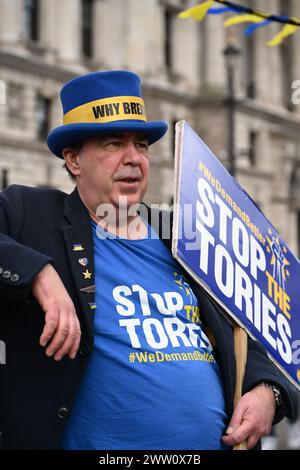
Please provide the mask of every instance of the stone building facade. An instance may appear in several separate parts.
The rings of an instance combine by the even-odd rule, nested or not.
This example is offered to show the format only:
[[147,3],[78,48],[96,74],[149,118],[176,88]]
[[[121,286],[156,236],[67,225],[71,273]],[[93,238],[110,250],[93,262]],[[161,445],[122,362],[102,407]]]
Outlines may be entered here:
[[[141,74],[148,118],[152,120],[164,119],[171,125],[167,137],[151,147],[151,181],[146,201],[155,203],[170,202],[173,193],[174,123],[181,118],[187,120],[219,158],[227,165],[227,82],[223,51],[226,44],[227,32],[223,26],[224,16],[209,16],[203,23],[177,19],[178,12],[200,2],[189,0],[0,0],[0,174],[2,187],[13,183],[29,185],[55,187],[70,192],[74,186],[62,166],[62,162],[50,154],[44,142],[48,130],[58,125],[62,119],[58,94],[62,83],[81,73],[110,69],[129,69]],[[297,254],[299,249],[300,201],[300,104],[297,104],[296,81],[300,79],[300,56],[297,52],[296,43],[299,33],[286,40],[280,47],[268,48],[265,43],[278,31],[279,25],[273,24],[259,30],[251,37],[245,38],[239,28],[234,29],[241,52],[237,69],[237,90],[235,148],[237,178]],[[300,18],[300,2],[296,0],[238,0],[242,3],[274,13],[283,13]]]

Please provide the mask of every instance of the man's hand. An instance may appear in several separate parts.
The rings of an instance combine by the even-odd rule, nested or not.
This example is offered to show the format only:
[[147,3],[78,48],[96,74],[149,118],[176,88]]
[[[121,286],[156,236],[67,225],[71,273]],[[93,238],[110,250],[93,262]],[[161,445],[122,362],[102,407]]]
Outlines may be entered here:
[[229,446],[233,446],[246,440],[248,449],[251,449],[258,441],[262,437],[270,433],[275,413],[276,406],[273,391],[269,388],[259,385],[241,397],[237,404],[226,432],[228,434],[222,437],[223,442]]
[[72,359],[74,359],[78,350],[80,341],[81,333],[80,324],[73,303],[58,274],[51,264],[47,264],[35,277],[32,286],[32,292],[45,314],[45,325],[40,340],[41,347],[47,345],[46,354],[48,357],[54,356],[55,360],[60,361],[64,355],[68,355]]

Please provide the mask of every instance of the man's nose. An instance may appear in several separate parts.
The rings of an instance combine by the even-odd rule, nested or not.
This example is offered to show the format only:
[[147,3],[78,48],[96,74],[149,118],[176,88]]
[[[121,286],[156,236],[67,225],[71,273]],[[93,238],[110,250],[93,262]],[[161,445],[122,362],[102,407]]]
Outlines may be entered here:
[[140,163],[141,157],[141,156],[136,147],[135,142],[131,141],[129,141],[126,146],[125,149],[123,159],[123,163],[126,164],[138,165]]

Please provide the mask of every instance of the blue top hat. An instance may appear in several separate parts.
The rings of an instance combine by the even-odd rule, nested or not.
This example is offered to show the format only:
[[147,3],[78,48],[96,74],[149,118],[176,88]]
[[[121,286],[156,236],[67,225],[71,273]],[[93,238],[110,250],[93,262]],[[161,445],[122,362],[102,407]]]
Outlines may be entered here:
[[147,137],[150,145],[160,139],[166,132],[168,127],[165,121],[147,122],[144,103],[141,92],[141,85],[140,78],[134,73],[127,71],[105,71],[88,74],[78,77],[66,83],[61,90],[61,100],[64,114],[63,119],[63,125],[52,130],[47,137],[47,144],[49,148],[56,156],[63,158],[62,153],[63,149],[73,144],[81,142],[97,135],[102,135],[113,132],[129,131],[141,133]]

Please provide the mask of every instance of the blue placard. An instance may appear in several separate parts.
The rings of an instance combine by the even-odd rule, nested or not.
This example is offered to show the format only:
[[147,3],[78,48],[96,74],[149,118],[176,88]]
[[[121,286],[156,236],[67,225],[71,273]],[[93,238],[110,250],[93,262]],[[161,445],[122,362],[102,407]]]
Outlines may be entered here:
[[173,241],[173,255],[191,274],[248,333],[265,347],[271,359],[293,384],[300,390],[300,263],[276,230],[251,199],[186,122],[182,121],[176,127],[176,157],[175,166],[176,178]]

